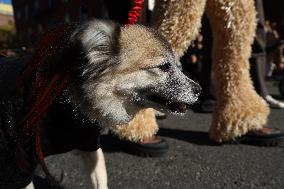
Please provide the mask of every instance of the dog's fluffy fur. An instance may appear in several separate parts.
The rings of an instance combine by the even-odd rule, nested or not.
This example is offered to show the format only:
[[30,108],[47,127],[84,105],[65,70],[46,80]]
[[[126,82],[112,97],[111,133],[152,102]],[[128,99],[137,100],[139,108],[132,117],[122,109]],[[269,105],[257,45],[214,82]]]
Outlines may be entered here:
[[[79,113],[84,115],[88,120],[94,123],[99,122],[103,129],[123,124],[128,123],[138,111],[152,104],[146,97],[150,94],[154,94],[176,103],[185,103],[190,104],[196,101],[200,91],[199,85],[195,83],[184,75],[176,66],[176,60],[173,52],[168,42],[160,34],[153,30],[139,25],[131,25],[122,27],[112,22],[96,20],[92,20],[75,27],[70,27],[69,30],[58,43],[58,46],[53,46],[54,51],[52,55],[47,54],[41,59],[47,63],[40,64],[37,71],[49,76],[53,73],[63,71],[67,68],[73,70],[73,77],[71,82],[68,86],[63,95],[66,99]],[[92,169],[91,174],[92,179],[98,181],[97,187],[101,189],[107,188],[103,156],[100,149],[94,154],[89,154],[95,159],[99,158],[99,162],[96,166],[101,167]],[[49,60],[57,61],[52,64],[48,63]]]
[[196,101],[200,90],[199,86],[181,73],[177,68],[175,62],[175,57],[168,42],[160,35],[153,30],[140,26],[125,26],[120,29],[113,23],[99,21],[95,20],[86,23],[75,30],[70,36],[71,45],[80,50],[80,56],[77,77],[69,88],[71,100],[89,120],[98,120],[105,127],[128,123],[133,117],[142,107],[137,106],[137,102],[141,103],[145,100],[144,95],[149,93],[161,96],[171,101],[190,104]]

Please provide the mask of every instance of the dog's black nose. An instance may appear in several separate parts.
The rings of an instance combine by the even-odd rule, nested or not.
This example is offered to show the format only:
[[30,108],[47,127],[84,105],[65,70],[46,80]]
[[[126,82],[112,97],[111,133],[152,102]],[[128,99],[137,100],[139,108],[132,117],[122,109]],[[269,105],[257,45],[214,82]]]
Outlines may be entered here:
[[194,83],[194,85],[192,87],[192,92],[196,95],[198,96],[201,92],[202,89],[200,85],[196,83]]

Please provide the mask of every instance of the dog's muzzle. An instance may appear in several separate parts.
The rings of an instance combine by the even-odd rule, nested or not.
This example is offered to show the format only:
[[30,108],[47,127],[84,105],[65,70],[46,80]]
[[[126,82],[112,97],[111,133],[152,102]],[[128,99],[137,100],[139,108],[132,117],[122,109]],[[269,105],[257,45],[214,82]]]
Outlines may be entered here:
[[153,107],[158,108],[164,109],[160,106],[163,106],[170,110],[174,112],[185,112],[188,106],[193,104],[197,101],[199,96],[201,92],[201,86],[195,82],[187,77],[180,71],[180,70],[176,69],[169,73],[168,72],[168,76],[157,82],[154,82],[151,86],[146,89],[141,90],[138,92],[140,97],[144,100],[143,104],[147,106]]
[[178,84],[175,80],[174,82],[169,81],[164,87],[158,88],[151,90],[152,91],[145,96],[151,101],[155,103],[159,106],[163,106],[170,110],[171,112],[184,113],[185,113],[188,107],[196,102],[201,92],[201,88],[199,84],[196,83],[188,78],[187,79],[187,80],[183,82],[178,82]]

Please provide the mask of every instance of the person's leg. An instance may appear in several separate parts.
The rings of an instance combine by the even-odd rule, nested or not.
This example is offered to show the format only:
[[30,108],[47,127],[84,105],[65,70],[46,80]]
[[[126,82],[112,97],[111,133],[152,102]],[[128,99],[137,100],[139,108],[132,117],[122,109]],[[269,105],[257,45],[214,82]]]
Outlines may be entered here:
[[255,56],[250,59],[250,63],[251,67],[250,71],[252,78],[253,83],[256,90],[259,95],[269,104],[271,108],[284,108],[284,103],[280,101],[275,99],[270,95],[269,94],[264,78],[265,68],[264,69],[266,62],[266,57],[263,55],[259,56]]
[[268,91],[265,84],[264,77],[264,72],[265,60],[266,62],[265,56],[261,55],[262,56],[257,56],[250,58],[250,73],[252,78],[253,84],[257,93],[262,97],[264,98],[268,95]]
[[274,53],[267,53],[266,58],[265,75],[265,79],[269,79],[272,78],[273,72],[275,68],[275,64],[273,56],[274,56]]
[[204,11],[206,0],[181,0],[177,1],[165,0],[156,0],[155,5],[152,22],[153,27],[157,29],[165,36],[172,46],[178,61],[184,53],[188,48],[190,44],[198,35],[201,24],[201,19]]
[[252,130],[257,130],[262,128],[266,123],[269,110],[267,105],[255,91],[250,78],[249,69],[249,63],[250,51],[254,36],[256,18],[256,14],[253,0],[243,0],[233,1],[227,0],[223,1],[217,0],[207,0],[206,12],[209,18],[212,27],[214,39],[213,52],[213,64],[214,78],[216,89],[217,106],[213,117],[213,121],[209,133],[211,140],[218,142],[234,140]]

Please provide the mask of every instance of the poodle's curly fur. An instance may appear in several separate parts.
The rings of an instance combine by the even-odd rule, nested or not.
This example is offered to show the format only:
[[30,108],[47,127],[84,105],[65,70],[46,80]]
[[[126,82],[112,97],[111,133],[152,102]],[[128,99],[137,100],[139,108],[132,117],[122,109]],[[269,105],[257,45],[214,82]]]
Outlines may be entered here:
[[113,133],[117,135],[120,139],[127,140],[134,142],[143,142],[144,139],[150,138],[157,133],[158,129],[158,126],[155,117],[155,110],[151,108],[150,108],[139,111],[131,121],[127,124],[121,125],[123,126],[114,127],[112,130]]

